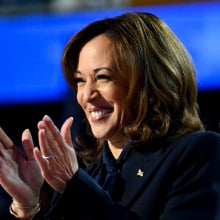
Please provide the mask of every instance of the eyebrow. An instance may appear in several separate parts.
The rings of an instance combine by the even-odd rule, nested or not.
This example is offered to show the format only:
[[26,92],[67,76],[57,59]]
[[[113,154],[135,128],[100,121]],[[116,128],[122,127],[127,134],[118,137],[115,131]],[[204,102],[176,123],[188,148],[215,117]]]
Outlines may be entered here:
[[[93,72],[96,73],[102,70],[106,70],[112,72],[113,72],[113,69],[112,69],[108,67],[99,67],[101,68],[97,68],[93,69]],[[75,74],[82,74],[82,72],[78,70],[77,71],[76,69]]]

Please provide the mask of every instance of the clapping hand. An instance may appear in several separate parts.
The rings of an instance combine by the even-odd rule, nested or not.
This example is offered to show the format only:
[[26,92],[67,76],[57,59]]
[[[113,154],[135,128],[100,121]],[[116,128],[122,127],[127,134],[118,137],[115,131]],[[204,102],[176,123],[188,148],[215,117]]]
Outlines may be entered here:
[[39,201],[40,192],[43,182],[43,178],[39,167],[34,157],[33,152],[34,145],[32,137],[30,131],[27,129],[23,131],[22,136],[22,143],[24,151],[17,147],[9,137],[8,137],[1,127],[0,130],[0,184],[5,190],[13,199],[13,200],[18,206],[25,207],[36,205]]
[[64,191],[67,183],[73,176],[79,168],[76,153],[72,143],[71,134],[71,126],[73,121],[72,117],[68,118],[63,124],[60,131],[49,117],[50,116],[44,116],[42,120],[38,124],[38,128],[39,130],[38,135],[40,150],[37,148],[34,149],[34,154],[37,161],[40,167],[42,174],[44,178],[51,187],[55,190],[61,193]]

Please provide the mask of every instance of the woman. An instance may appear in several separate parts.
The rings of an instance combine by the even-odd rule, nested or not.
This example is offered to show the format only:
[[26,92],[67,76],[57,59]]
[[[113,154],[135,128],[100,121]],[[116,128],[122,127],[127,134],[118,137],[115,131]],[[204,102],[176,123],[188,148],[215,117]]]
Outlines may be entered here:
[[[29,130],[24,131],[22,140],[26,154],[22,156],[2,129],[0,133],[1,147],[0,162],[0,183],[13,199],[10,209],[11,214],[17,218],[28,219],[91,219],[97,220],[101,219],[128,220],[132,219],[145,220],[192,220],[196,219],[205,220],[215,220],[220,219],[220,173],[217,169],[220,165],[220,134],[205,130],[198,113],[196,80],[194,67],[190,57],[182,44],[165,23],[153,14],[141,12],[133,12],[91,23],[70,39],[64,51],[63,58],[63,68],[65,77],[70,85],[76,92],[78,102],[85,114],[88,127],[83,136],[72,139],[71,134],[71,126],[74,118],[68,118],[59,131],[48,115],[38,123],[40,148],[34,147]],[[38,211],[45,197],[45,190],[40,192],[43,182],[42,177],[53,190],[53,194],[49,208]],[[13,178],[8,178],[6,171],[13,174]],[[22,166],[16,166],[22,162]],[[27,169],[24,164],[28,164]]]

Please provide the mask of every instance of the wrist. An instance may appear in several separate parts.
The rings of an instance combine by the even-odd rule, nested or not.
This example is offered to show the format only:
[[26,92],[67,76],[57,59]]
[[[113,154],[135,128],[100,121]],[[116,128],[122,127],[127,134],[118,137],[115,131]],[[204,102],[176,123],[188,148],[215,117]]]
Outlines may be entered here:
[[38,203],[34,204],[36,205],[28,206],[22,206],[18,205],[13,202],[12,203],[9,208],[10,214],[11,214],[18,219],[26,220],[30,220],[34,218],[33,217],[40,211],[40,204]]

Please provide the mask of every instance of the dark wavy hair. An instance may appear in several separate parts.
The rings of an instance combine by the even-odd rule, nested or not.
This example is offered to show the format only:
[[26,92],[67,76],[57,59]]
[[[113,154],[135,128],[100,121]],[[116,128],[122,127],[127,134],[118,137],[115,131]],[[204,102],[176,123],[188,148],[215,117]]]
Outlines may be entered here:
[[[108,18],[96,21],[90,24],[77,33],[70,39],[65,48],[62,59],[64,76],[71,87],[77,91],[76,85],[74,79],[74,74],[77,68],[79,55],[80,51],[85,44],[93,38],[101,34],[106,36],[112,41],[114,49],[113,64],[121,78],[129,88],[127,99],[128,113],[127,111],[126,120],[123,125],[125,134],[130,139],[133,146],[137,146],[159,138],[165,138],[173,140],[182,135],[189,132],[199,130],[203,130],[204,128],[199,116],[199,110],[197,102],[197,86],[195,70],[191,57],[181,42],[169,27],[159,18],[151,13],[137,12],[129,12],[113,18]],[[88,125],[87,138],[80,142],[83,147],[83,157],[87,163],[93,162],[99,158],[102,143],[93,136]]]

